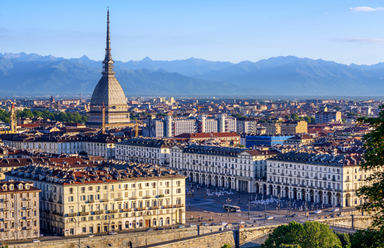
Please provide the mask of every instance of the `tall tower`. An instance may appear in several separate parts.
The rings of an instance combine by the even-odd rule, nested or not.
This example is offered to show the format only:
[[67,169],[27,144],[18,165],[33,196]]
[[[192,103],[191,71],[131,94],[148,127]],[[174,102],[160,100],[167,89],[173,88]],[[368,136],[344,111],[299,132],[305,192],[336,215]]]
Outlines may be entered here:
[[10,114],[10,132],[12,133],[16,133],[17,129],[17,118],[15,109],[14,104],[13,102],[12,104]]
[[130,121],[126,96],[121,86],[115,77],[115,73],[113,67],[114,62],[111,53],[111,45],[109,21],[109,9],[107,12],[107,25],[105,57],[102,63],[103,63],[102,77],[96,86],[92,95],[90,107],[89,118],[87,124],[89,126],[98,127],[102,126],[103,120],[102,108],[105,104],[105,125],[108,127],[119,127],[128,125]]

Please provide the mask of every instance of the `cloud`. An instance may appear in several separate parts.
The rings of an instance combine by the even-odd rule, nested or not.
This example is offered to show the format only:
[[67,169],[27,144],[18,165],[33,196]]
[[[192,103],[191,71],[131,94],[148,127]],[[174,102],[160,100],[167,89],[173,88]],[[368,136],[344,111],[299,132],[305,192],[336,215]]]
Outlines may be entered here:
[[384,9],[383,7],[379,7],[375,8],[364,6],[362,6],[358,7],[354,7],[349,9],[355,12],[370,12],[379,11],[383,11]]
[[374,39],[358,37],[348,37],[344,38],[341,38],[337,40],[340,42],[347,42],[364,43],[372,43],[379,44],[384,43],[384,39]]

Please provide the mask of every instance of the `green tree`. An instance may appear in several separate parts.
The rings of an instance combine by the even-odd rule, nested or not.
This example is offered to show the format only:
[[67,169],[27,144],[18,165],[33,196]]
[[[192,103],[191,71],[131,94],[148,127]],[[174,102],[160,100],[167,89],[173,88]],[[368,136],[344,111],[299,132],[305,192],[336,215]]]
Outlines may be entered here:
[[341,242],[343,248],[350,248],[351,246],[350,235],[345,233],[336,233],[336,234]]
[[341,247],[341,242],[336,235],[331,230],[328,225],[317,222],[306,222],[302,224],[293,221],[286,225],[282,225],[276,228],[269,236],[265,242],[261,247],[264,248],[280,247],[282,245],[296,245],[296,247],[314,248],[318,248]]
[[230,244],[226,243],[220,248],[231,248],[232,246]]
[[368,170],[373,173],[365,179],[366,184],[357,190],[357,195],[365,200],[363,204],[358,208],[373,214],[373,226],[381,227],[384,226],[384,169],[383,171],[384,162],[384,105],[381,105],[379,114],[377,118],[371,117],[362,117],[358,119],[359,123],[367,125],[374,129],[363,137],[365,151],[363,157],[365,158],[361,164],[362,169],[366,171]]
[[298,115],[295,113],[294,112],[291,116],[292,119],[297,120],[299,119]]
[[366,230],[359,230],[354,233],[351,237],[351,247],[354,248],[383,248],[384,246],[384,227],[383,227],[379,230],[370,229]]
[[297,244],[283,244],[278,247],[279,248],[301,248],[301,246]]
[[288,115],[287,114],[284,118],[288,120],[290,119],[290,116]]

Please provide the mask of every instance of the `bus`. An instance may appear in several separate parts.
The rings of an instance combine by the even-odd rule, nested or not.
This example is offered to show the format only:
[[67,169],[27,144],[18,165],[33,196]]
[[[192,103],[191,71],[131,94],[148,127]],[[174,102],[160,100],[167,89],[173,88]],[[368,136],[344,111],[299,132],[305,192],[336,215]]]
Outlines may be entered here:
[[228,212],[228,211],[231,212],[241,212],[240,207],[232,205],[225,204],[224,206],[223,204],[223,209]]

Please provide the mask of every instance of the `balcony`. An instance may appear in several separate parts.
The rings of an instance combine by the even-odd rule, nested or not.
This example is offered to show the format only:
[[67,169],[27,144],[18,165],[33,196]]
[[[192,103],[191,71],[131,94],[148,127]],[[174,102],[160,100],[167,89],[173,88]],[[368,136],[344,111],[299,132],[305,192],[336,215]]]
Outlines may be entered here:
[[48,201],[50,202],[54,202],[52,198],[49,198]]
[[145,199],[150,199],[152,197],[148,195],[146,195],[142,197]]
[[158,198],[164,197],[164,194],[160,194],[159,196],[158,194]]
[[125,208],[127,209],[122,209],[122,212],[131,212],[133,210],[130,208]]
[[102,199],[99,201],[104,202],[108,202],[110,200],[108,199]]
[[108,213],[110,214],[114,213],[118,213],[118,210],[109,210]]
[[80,212],[80,216],[85,216],[89,215],[89,212]]
[[98,211],[95,211],[94,214],[97,215],[103,214],[105,212],[102,210]]
[[34,227],[30,226],[27,226],[26,229],[28,230],[30,230]]
[[142,208],[137,208],[137,211],[142,211],[148,209],[145,207],[140,207]]
[[175,207],[178,208],[184,207],[184,204],[176,204]]
[[6,199],[3,199],[2,203],[3,202],[8,202],[10,200]]
[[94,200],[88,200],[87,203],[94,203]]
[[130,197],[130,200],[136,200],[137,198],[137,196],[134,196]]
[[67,213],[68,217],[73,217],[77,216],[77,213],[68,213],[68,215]]
[[160,208],[159,206],[155,206],[151,207],[151,210],[156,210]]
[[173,205],[168,205],[163,207],[166,209],[171,208],[173,208]]
[[121,198],[116,198],[115,201],[123,201],[123,198],[119,197]]

